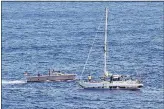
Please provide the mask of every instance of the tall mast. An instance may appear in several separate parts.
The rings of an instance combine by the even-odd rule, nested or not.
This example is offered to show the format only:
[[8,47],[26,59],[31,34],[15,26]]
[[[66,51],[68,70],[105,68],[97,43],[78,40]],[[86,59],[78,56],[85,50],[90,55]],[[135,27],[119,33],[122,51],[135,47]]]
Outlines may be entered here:
[[104,48],[104,75],[107,71],[107,66],[106,68],[107,64],[106,66],[107,60],[107,28],[108,14],[108,10],[109,9],[105,8],[105,12],[106,10],[105,15],[105,19],[106,17],[105,22],[105,35]]

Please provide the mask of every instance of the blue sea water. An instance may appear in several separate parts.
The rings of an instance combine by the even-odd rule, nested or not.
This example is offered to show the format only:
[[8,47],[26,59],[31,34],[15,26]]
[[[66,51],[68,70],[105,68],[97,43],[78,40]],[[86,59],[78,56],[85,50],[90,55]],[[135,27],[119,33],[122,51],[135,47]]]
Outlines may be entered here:
[[[2,109],[163,109],[164,107],[164,38],[163,34],[164,14],[164,2],[2,2]],[[140,90],[136,91],[120,90],[84,90],[79,87],[77,83],[72,81],[68,82],[29,83],[26,83],[23,72],[27,71],[34,75],[38,73],[46,74],[50,68],[51,69],[60,70],[67,73],[75,73],[80,76],[90,48],[95,35],[97,32],[96,40],[85,71],[82,77],[86,77],[90,72],[95,78],[101,76],[103,71],[103,52],[104,30],[104,23],[105,7],[109,8],[108,29],[108,70],[113,73],[135,76],[142,80],[144,87]]]

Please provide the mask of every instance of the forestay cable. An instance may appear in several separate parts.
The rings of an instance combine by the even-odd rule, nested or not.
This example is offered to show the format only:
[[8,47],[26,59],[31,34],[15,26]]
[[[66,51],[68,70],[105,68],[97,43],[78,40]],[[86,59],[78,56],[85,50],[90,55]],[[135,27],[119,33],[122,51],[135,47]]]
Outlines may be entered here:
[[81,73],[80,79],[82,79],[82,76],[84,72],[89,59],[93,46],[95,42],[96,36],[97,38],[97,34],[100,28],[101,21],[103,20],[103,17],[100,21],[100,23],[96,32],[96,34],[94,38],[90,49],[85,63],[83,69]]

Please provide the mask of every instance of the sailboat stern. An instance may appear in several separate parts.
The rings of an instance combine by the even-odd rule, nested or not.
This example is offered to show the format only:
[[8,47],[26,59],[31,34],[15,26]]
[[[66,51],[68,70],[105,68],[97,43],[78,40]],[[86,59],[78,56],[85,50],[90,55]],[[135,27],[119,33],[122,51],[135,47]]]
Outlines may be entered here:
[[85,86],[84,81],[79,81],[78,84],[80,87],[85,88]]
[[105,86],[103,82],[98,82],[94,81],[96,82],[91,81],[93,82],[85,81],[79,81],[79,86],[85,89],[101,89],[105,88]]
[[81,81],[79,81],[79,86],[85,89],[92,88],[94,85],[93,86],[91,82]]

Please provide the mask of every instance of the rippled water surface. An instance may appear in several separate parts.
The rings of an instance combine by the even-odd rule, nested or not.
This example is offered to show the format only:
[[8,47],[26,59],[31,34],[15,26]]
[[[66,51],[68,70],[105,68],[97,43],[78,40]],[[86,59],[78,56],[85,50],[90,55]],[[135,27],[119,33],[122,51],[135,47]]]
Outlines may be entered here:
[[[163,32],[163,2],[2,2],[2,108],[5,109],[72,109],[119,109],[162,109],[164,106],[164,91],[163,87],[164,81],[164,50],[163,46],[164,41]],[[31,83],[26,83],[23,72],[27,71],[34,75],[38,73],[46,74],[49,68],[62,71],[68,73],[75,73],[80,76],[92,42],[97,30],[96,42],[88,62],[89,66],[88,65],[82,77],[86,77],[90,72],[95,78],[102,75],[103,69],[103,58],[104,24],[105,7],[108,7],[109,11],[108,26],[108,70],[113,73],[128,75],[132,75],[142,80],[144,87],[140,90],[136,91],[124,90],[82,90],[75,81],[63,82]],[[101,25],[98,31],[97,28]]]

